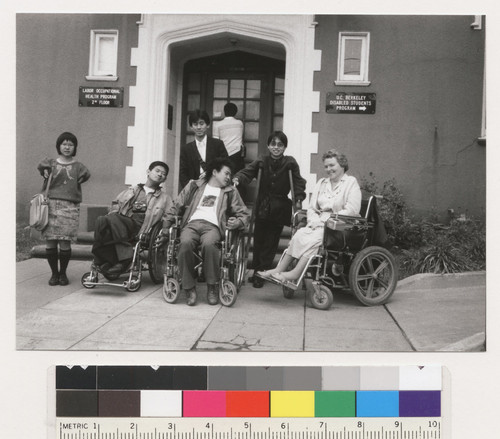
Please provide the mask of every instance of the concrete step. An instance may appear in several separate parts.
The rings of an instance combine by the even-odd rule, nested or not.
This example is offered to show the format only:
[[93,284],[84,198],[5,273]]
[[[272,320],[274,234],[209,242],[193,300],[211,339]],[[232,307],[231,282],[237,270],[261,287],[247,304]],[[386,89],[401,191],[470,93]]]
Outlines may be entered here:
[[[87,244],[72,244],[72,250],[71,259],[76,260],[92,260],[93,258],[91,251],[92,246]],[[33,258],[46,258],[45,245],[37,245],[32,248],[30,253]]]
[[[72,245],[72,259],[77,260],[92,260],[93,256],[91,250],[94,236],[94,232],[79,232],[77,236],[77,243]],[[281,236],[278,247],[277,254],[274,262],[277,264],[279,257],[287,247],[290,239],[291,232],[289,227],[285,227]],[[34,258],[44,258],[46,257],[44,244],[35,246],[31,250],[31,256]],[[251,266],[252,242],[249,249],[249,257],[248,266]]]

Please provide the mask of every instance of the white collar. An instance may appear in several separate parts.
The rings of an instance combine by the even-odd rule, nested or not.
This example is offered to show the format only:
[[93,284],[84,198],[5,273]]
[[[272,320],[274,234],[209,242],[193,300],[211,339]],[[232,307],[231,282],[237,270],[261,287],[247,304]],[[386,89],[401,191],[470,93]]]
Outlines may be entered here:
[[196,144],[198,147],[201,146],[205,146],[207,141],[207,135],[205,135],[203,139],[200,142],[199,140],[195,138]]

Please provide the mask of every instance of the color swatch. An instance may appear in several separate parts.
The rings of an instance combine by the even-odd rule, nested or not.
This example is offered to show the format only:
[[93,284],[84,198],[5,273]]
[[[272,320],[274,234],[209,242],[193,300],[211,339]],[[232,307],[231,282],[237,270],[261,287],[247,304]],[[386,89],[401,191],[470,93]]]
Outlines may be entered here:
[[56,366],[56,416],[63,417],[259,417],[297,418],[320,417],[441,417],[441,367],[433,367],[262,367],[110,366],[68,367]]

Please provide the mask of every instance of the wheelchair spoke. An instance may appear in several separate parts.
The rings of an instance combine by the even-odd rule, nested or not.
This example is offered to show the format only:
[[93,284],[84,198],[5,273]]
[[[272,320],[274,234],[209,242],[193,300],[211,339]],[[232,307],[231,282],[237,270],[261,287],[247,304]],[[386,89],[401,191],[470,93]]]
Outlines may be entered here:
[[374,279],[371,279],[369,283],[368,282],[368,287],[366,291],[367,291],[367,296],[368,298],[372,298],[374,295]]
[[379,278],[377,279],[379,284],[386,290],[388,289],[389,284],[383,279]]
[[374,269],[371,257],[367,257],[366,260],[366,265],[368,266],[367,273],[371,273],[370,274],[374,273]]
[[386,260],[385,260],[380,263],[380,264],[374,272],[374,273],[372,274],[377,275],[387,268],[389,264],[390,263]]

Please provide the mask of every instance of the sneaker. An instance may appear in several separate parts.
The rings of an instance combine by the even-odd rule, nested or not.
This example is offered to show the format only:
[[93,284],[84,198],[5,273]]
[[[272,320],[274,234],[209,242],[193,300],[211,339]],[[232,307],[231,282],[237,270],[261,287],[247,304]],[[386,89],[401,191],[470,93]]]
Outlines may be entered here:
[[59,276],[59,285],[64,286],[65,286],[69,284],[69,281],[66,274],[64,273],[60,273]]
[[197,295],[196,288],[193,288],[189,290],[186,290],[187,301],[187,305],[190,306],[194,306],[196,303],[197,299]]
[[207,302],[211,305],[216,305],[218,302],[217,285],[211,285],[207,284]]
[[51,278],[49,279],[48,283],[50,286],[54,286],[59,285],[60,281],[59,280],[59,274],[52,274]]

